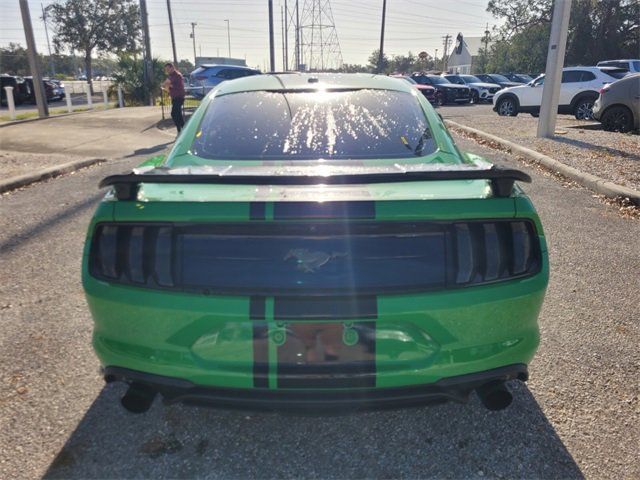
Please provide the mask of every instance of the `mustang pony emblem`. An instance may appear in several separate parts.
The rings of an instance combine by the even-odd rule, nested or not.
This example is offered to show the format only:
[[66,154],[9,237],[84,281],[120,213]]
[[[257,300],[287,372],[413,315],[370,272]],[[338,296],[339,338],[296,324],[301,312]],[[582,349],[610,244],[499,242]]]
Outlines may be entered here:
[[330,254],[322,251],[312,251],[305,249],[292,249],[285,255],[284,260],[286,261],[292,258],[295,258],[297,262],[297,269],[306,273],[313,273],[333,259],[340,257],[346,257],[347,253],[334,252]]

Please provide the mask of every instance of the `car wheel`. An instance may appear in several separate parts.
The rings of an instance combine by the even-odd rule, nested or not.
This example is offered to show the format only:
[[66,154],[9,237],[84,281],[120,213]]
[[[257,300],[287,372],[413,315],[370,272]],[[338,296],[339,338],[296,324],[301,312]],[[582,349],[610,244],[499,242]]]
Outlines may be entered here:
[[445,101],[444,98],[444,94],[440,93],[437,93],[436,96],[435,104],[438,106],[440,106],[444,105]]
[[535,112],[531,112],[530,114],[532,117],[537,118],[539,117],[539,113]]
[[470,103],[475,104],[479,103],[479,95],[478,93],[474,91],[471,95]]
[[511,98],[505,98],[498,101],[497,110],[498,115],[503,116],[517,116],[518,113],[515,101]]
[[627,132],[633,129],[633,120],[631,112],[626,107],[620,106],[615,106],[606,110],[600,120],[603,126],[604,130],[609,131]]
[[581,120],[588,120],[592,119],[593,113],[593,108],[595,99],[591,98],[585,98],[578,100],[574,108],[574,115],[576,119]]

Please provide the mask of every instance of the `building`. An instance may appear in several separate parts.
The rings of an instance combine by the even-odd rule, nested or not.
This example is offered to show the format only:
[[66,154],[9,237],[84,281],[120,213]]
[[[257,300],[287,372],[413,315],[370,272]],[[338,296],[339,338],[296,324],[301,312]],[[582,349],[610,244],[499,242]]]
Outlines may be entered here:
[[[460,32],[456,38],[456,43],[451,54],[448,56],[447,68],[450,73],[458,73],[462,74],[481,73],[476,70],[478,59],[485,47],[485,37],[464,37]],[[489,48],[492,41],[488,41]]]

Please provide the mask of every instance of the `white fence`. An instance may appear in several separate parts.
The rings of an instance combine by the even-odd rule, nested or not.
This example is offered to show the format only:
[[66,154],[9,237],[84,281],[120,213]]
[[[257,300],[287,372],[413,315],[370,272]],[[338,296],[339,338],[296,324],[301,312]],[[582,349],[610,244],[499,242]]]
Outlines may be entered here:
[[[86,93],[87,83],[86,81],[63,81],[64,86],[66,94],[82,94]],[[94,93],[100,93],[107,90],[113,83],[112,81],[104,80],[93,80],[93,85]]]

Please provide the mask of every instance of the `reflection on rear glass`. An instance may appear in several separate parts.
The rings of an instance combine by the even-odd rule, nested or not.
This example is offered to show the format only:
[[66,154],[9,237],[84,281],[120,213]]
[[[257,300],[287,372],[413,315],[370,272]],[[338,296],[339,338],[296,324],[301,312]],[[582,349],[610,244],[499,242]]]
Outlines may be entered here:
[[281,160],[392,158],[427,155],[436,150],[424,112],[416,97],[408,93],[381,90],[319,91],[311,92],[246,92],[222,96],[214,99],[206,112],[192,146],[192,153],[202,158],[213,159]]

